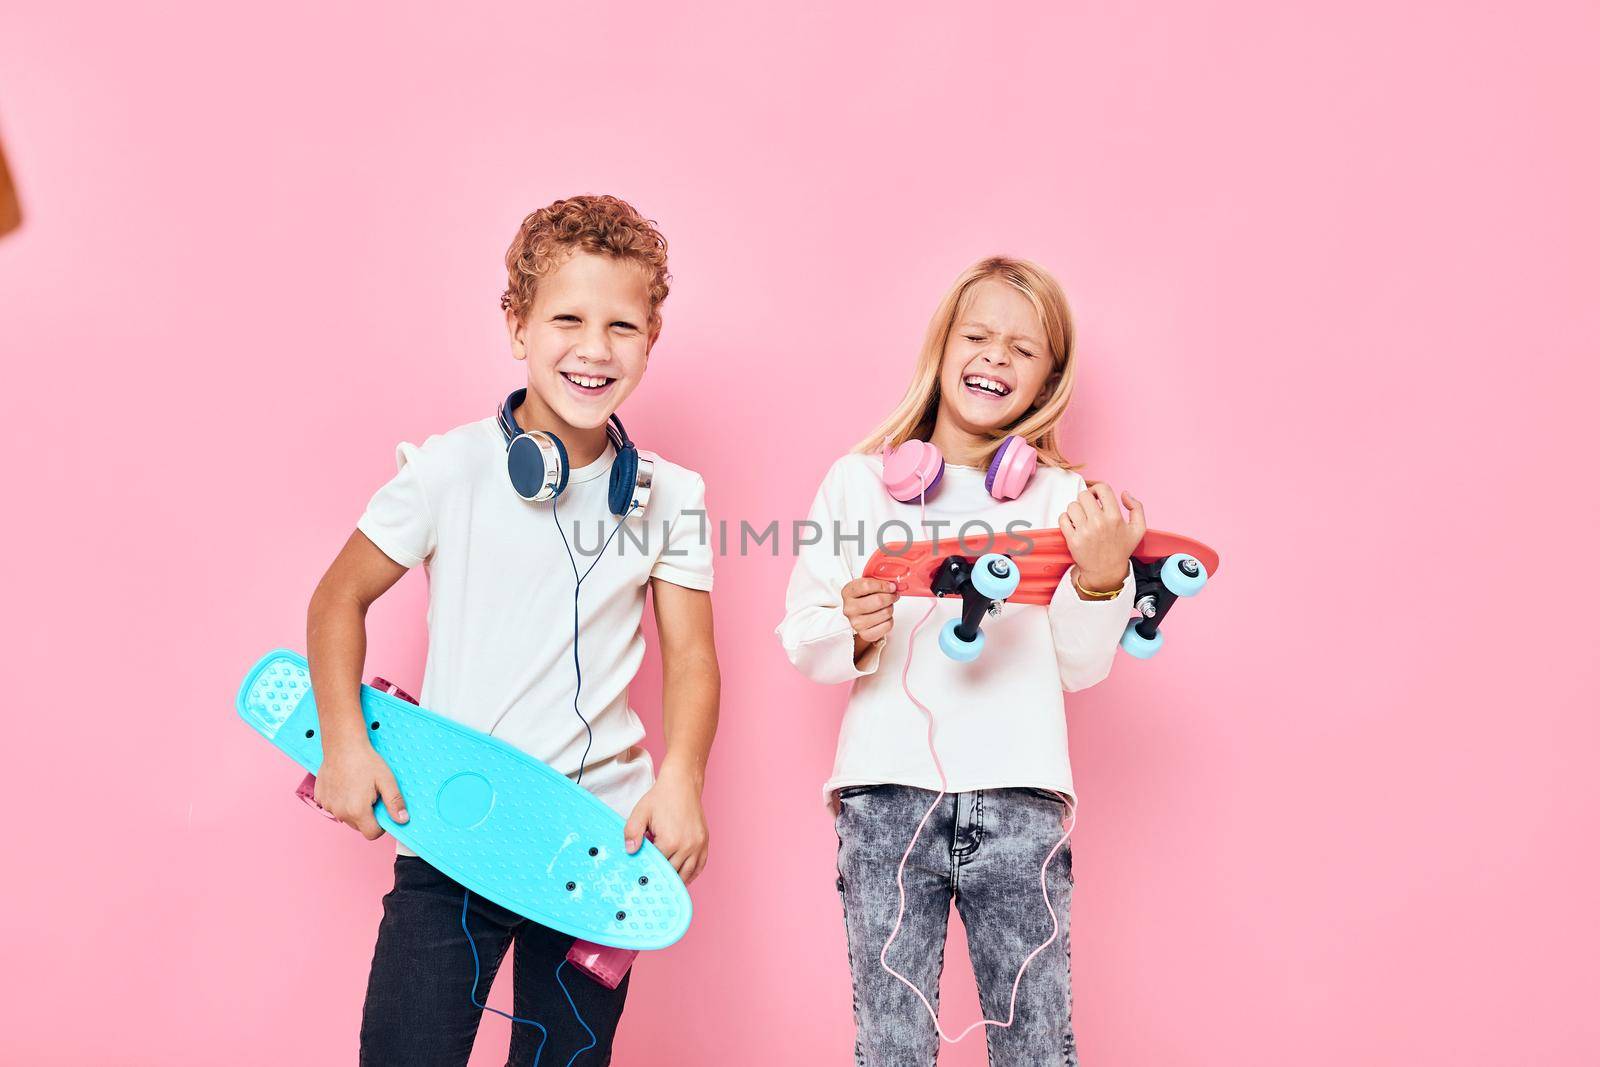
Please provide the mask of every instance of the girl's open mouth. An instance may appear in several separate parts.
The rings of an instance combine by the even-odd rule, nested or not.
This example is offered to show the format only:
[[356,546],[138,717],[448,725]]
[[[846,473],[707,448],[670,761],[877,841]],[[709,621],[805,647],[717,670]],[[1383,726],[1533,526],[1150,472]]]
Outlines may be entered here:
[[963,386],[968,393],[989,400],[1003,399],[1011,394],[1012,388],[1001,381],[983,375],[969,374],[963,380]]

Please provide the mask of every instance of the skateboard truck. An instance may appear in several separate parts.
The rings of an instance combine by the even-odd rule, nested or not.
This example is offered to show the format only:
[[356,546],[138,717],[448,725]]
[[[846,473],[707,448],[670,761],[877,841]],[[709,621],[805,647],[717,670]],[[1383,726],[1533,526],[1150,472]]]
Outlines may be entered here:
[[997,614],[1002,603],[1016,591],[1021,578],[1020,569],[1010,557],[1000,553],[987,553],[974,561],[962,556],[949,556],[939,564],[932,579],[931,591],[935,597],[959,595],[963,602],[961,618],[947,621],[939,634],[939,646],[946,656],[959,662],[971,662],[981,653],[985,640],[981,625],[984,614]]
[[[946,654],[965,662],[978,656],[984,636],[979,628],[984,608],[997,613],[1002,601],[1014,605],[1047,606],[1053,602],[1074,561],[1063,530],[1055,527],[995,534],[984,547],[988,554],[975,557],[968,541],[952,538],[881,546],[867,562],[862,576],[893,582],[900,596],[964,596],[962,619],[948,623],[939,641]],[[1220,562],[1217,551],[1192,538],[1160,530],[1148,530],[1130,555],[1137,613],[1124,627],[1119,646],[1134,658],[1147,659],[1161,647],[1163,618],[1177,599],[1197,594],[1217,572]],[[1000,586],[1000,575],[1007,569],[1018,580]],[[1002,561],[987,574],[989,561]],[[990,596],[990,581],[999,586]]]
[[[974,560],[961,556],[949,556],[940,562],[931,580],[931,593],[936,597],[959,595],[963,601],[962,616],[946,623],[940,633],[939,646],[950,659],[969,663],[981,653],[986,638],[980,627],[984,613],[997,614],[1005,600],[1017,590],[1021,568],[1007,555],[991,552]],[[1161,649],[1164,639],[1159,626],[1172,606],[1181,598],[1195,596],[1210,578],[1204,565],[1196,556],[1179,552],[1158,560],[1131,560],[1135,583],[1135,606],[1140,617],[1129,620],[1119,646],[1134,658],[1148,659]]]
[[1162,647],[1165,638],[1158,627],[1176,600],[1195,595],[1203,588],[1209,577],[1205,565],[1194,556],[1186,553],[1176,553],[1163,559],[1146,561],[1134,558],[1132,565],[1135,582],[1135,607],[1140,617],[1129,621],[1120,642],[1122,650],[1138,659],[1149,659]]

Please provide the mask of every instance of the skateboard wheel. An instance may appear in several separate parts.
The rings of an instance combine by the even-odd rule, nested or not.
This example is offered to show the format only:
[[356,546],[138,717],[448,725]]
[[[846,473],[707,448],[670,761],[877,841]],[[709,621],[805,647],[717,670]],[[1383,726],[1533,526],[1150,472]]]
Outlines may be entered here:
[[1122,650],[1137,659],[1149,659],[1159,651],[1164,642],[1164,635],[1158,630],[1153,638],[1147,638],[1140,634],[1137,628],[1140,620],[1130,620],[1125,629],[1120,644]]
[[309,807],[316,811],[324,817],[331,820],[336,818],[333,813],[329,811],[317,802],[315,798],[315,775],[307,773],[296,790],[296,796]]
[[970,662],[976,659],[981,652],[985,642],[985,635],[980,629],[971,642],[962,639],[956,632],[960,622],[956,619],[950,619],[941,630],[939,638],[939,647],[947,657],[958,662]]
[[1163,563],[1160,575],[1163,585],[1174,594],[1181,597],[1190,597],[1199,592],[1207,582],[1208,576],[1205,566],[1194,556],[1184,553],[1178,553],[1167,558]]
[[639,951],[607,947],[578,939],[567,952],[566,960],[593,979],[611,989],[617,989]]
[[982,596],[991,600],[1003,600],[1015,593],[1020,581],[1020,569],[1012,559],[1000,553],[989,553],[980,557],[973,566],[970,578],[973,588]]
[[382,692],[388,693],[412,705],[418,705],[419,701],[397,685],[379,676],[374,676],[369,683],[371,687]]

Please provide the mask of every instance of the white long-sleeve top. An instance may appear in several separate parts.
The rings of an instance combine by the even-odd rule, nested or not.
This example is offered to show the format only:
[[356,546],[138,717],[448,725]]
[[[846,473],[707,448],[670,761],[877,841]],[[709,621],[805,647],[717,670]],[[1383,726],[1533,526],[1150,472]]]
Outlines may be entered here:
[[[901,685],[913,627],[933,603],[935,611],[918,633],[909,678],[910,689],[934,713],[936,745],[952,791],[1038,786],[1074,796],[1062,694],[1091,686],[1108,675],[1134,601],[1131,569],[1116,599],[1085,602],[1065,577],[1048,606],[1006,604],[998,617],[985,617],[986,646],[975,661],[962,663],[946,657],[938,647],[938,629],[960,614],[961,598],[901,597],[895,606],[893,630],[855,662],[853,632],[842,611],[842,586],[861,575],[873,551],[884,542],[955,536],[966,522],[985,523],[999,534],[1017,528],[1051,529],[1087,484],[1078,473],[1041,466],[1020,498],[1000,503],[988,495],[983,470],[947,465],[943,479],[927,497],[925,526],[917,503],[896,502],[883,487],[881,457],[850,453],[832,464],[808,515],[817,535],[803,537],[786,595],[786,615],[776,631],[792,663],[810,679],[824,684],[853,683],[839,738],[834,769],[823,790],[830,803],[836,790],[855,785],[895,783],[935,790],[941,785],[928,749],[925,719]],[[983,537],[983,526],[971,526],[964,533]]]

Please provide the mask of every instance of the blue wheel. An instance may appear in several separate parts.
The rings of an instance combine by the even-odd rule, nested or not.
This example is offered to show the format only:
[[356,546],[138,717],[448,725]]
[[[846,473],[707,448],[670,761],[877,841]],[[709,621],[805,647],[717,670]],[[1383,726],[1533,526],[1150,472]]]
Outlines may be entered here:
[[1204,586],[1208,579],[1206,568],[1196,557],[1183,553],[1179,553],[1166,558],[1159,575],[1164,586],[1174,594],[1180,597],[1189,597],[1198,593]]
[[1015,592],[1020,582],[1020,569],[1012,559],[1000,553],[988,553],[978,559],[974,565],[970,578],[973,588],[982,596],[990,600],[1005,600]]
[[946,656],[958,662],[970,662],[976,659],[983,649],[986,635],[980,630],[970,642],[964,640],[955,632],[961,620],[951,619],[942,627],[939,637],[939,647]]
[[1138,632],[1137,627],[1140,620],[1129,620],[1119,645],[1128,654],[1141,660],[1152,658],[1160,649],[1164,642],[1164,635],[1158,630],[1154,638],[1146,638]]

